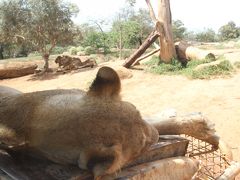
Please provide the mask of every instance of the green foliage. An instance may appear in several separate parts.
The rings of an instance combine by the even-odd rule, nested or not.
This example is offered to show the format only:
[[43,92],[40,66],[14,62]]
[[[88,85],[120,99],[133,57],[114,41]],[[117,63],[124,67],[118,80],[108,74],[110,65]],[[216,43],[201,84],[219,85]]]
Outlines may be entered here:
[[113,21],[111,30],[109,34],[109,42],[111,45],[111,47],[117,47],[118,49],[133,48],[137,48],[147,37],[152,31],[154,27],[154,26],[147,10],[143,9],[139,9],[136,13],[131,5],[130,7],[126,7],[120,11],[114,21]]
[[69,47],[71,48],[67,51],[72,55],[77,55],[77,51],[78,52],[76,47]]
[[85,47],[91,46],[91,47],[95,48],[95,51],[100,49],[101,50],[102,48],[103,53],[106,54],[110,52],[110,46],[111,46],[109,42],[109,34],[104,32],[101,27],[100,23],[96,22],[95,21],[95,25],[97,25],[97,27],[93,26],[91,26],[88,24],[84,24],[82,28],[83,41],[82,39],[81,44],[81,45]]
[[76,47],[72,46],[68,47],[69,48],[65,51],[63,52],[67,52],[66,51],[70,53],[72,55],[77,55],[79,53],[83,53],[84,55],[85,48],[81,46]]
[[146,63],[144,63],[150,67],[149,70],[150,72],[158,74],[165,74],[169,75],[178,74],[178,73],[182,68],[181,63],[174,59],[173,59],[171,64],[167,64],[162,62],[159,64],[159,57],[155,56],[151,59],[151,60]]
[[92,31],[88,33],[84,39],[82,43],[83,46],[86,47],[90,46],[96,49],[103,48],[104,50],[104,52],[106,52],[110,49],[109,46],[108,41],[107,43],[108,39],[107,34],[106,34],[102,32],[100,32]]
[[220,26],[219,33],[220,39],[224,41],[225,40],[234,39],[239,37],[240,35],[240,28],[236,26],[236,25],[233,21],[229,21],[231,22],[228,22],[228,24],[224,25],[221,27]]
[[[52,55],[57,54],[61,54],[67,51],[68,49],[68,47],[67,46],[63,47],[61,46],[57,46],[53,49],[51,54],[54,54]],[[51,45],[46,46],[48,47]]]
[[215,31],[211,29],[208,29],[202,32],[196,33],[195,37],[197,41],[202,42],[215,42],[216,40],[216,35]]
[[230,74],[233,69],[233,67],[229,61],[225,60],[216,65],[213,65],[205,67],[199,70],[194,70],[192,73],[192,78],[197,79],[208,79],[214,76],[223,76],[230,75]]
[[85,50],[84,51],[86,55],[95,54],[96,54],[96,49],[94,47],[89,46],[85,47]]
[[139,33],[138,31],[139,36],[140,40],[139,38],[139,43],[144,41],[149,35],[153,30],[154,29],[154,25],[150,17],[149,12],[148,10],[144,9],[139,9],[138,11],[129,18],[129,20],[137,22],[140,26]]
[[134,48],[139,41],[140,36],[139,31],[140,33],[140,25],[138,22],[129,20],[130,21],[115,21],[112,27],[112,29],[110,33],[111,39],[112,40],[111,42],[112,44],[116,44],[119,49],[122,48]]
[[183,22],[180,20],[173,20],[172,27],[173,34],[174,38],[174,41],[182,41],[180,40],[184,39],[186,31],[186,27],[185,29]]
[[225,60],[222,60],[222,62],[216,65],[209,66],[202,68],[199,70],[194,69],[198,66],[198,65],[212,62],[212,60],[211,59],[199,60],[193,60],[189,61],[186,68],[182,67],[180,62],[174,59],[173,59],[171,64],[160,63],[158,66],[159,58],[155,55],[151,60],[144,64],[148,66],[148,71],[154,73],[158,74],[171,75],[184,75],[190,78],[197,79],[207,79],[218,76],[225,76],[230,74],[233,70],[233,68],[229,61]]
[[74,5],[66,2],[62,0],[41,0],[37,1],[33,0],[10,0],[6,1],[0,1],[0,21],[1,25],[0,28],[1,35],[8,43],[13,44],[17,44],[24,42],[28,44],[43,55],[44,54],[49,55],[52,51],[56,45],[65,45],[69,43],[72,43],[76,32],[77,32],[75,27],[71,18],[78,12],[78,8]]

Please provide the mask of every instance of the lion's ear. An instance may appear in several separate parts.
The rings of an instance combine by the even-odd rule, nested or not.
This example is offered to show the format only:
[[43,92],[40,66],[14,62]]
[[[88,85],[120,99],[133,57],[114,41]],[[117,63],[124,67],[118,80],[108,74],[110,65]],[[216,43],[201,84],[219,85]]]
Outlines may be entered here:
[[109,67],[103,66],[105,67],[101,67],[98,72],[95,79],[91,85],[89,89],[88,94],[94,96],[108,98],[118,98],[120,97],[121,85],[120,79],[116,71]]

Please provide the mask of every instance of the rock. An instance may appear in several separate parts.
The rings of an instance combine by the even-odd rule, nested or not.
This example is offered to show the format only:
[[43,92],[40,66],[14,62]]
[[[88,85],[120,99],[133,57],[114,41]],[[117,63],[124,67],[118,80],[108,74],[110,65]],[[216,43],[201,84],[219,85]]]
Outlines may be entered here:
[[122,79],[130,79],[133,75],[131,71],[131,70],[128,69],[122,66],[112,66],[112,67],[117,73],[121,80]]

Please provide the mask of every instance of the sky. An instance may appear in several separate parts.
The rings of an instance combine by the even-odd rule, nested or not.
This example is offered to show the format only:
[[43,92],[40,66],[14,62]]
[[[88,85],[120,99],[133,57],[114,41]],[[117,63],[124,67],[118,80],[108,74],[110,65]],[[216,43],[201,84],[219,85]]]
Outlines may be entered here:
[[[223,25],[228,23],[230,21],[234,21],[240,27],[240,0],[170,0],[173,20],[180,19],[188,30],[199,31],[203,31],[206,29],[210,28],[216,31]],[[112,17],[114,17],[119,10],[125,6],[125,0],[69,0],[78,5],[80,11],[78,15],[74,20],[75,22],[79,24],[96,20],[103,20],[110,22]],[[141,8],[147,8],[145,0],[136,0],[136,9]],[[152,5],[157,8],[157,4],[158,0],[151,0]]]

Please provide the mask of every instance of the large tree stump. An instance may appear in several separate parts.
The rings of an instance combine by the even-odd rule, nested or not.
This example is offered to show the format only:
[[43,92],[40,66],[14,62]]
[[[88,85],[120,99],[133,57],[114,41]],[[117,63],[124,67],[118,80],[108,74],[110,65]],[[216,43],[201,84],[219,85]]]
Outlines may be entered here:
[[35,64],[27,64],[19,63],[15,63],[13,64],[8,65],[1,67],[0,68],[0,79],[14,78],[23,76],[27,75],[32,74],[34,73],[36,68],[39,67]]

